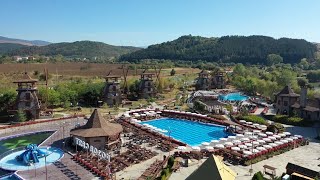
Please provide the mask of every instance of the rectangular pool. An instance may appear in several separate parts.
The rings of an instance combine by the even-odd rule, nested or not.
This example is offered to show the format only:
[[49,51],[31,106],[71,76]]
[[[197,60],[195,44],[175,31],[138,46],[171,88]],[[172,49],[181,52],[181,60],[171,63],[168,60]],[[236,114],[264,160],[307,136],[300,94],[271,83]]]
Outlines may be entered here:
[[162,119],[158,119],[147,121],[142,122],[139,124],[148,124],[163,130],[165,130],[168,132],[159,132],[167,136],[169,136],[169,132],[170,133],[170,137],[185,143],[191,146],[197,146],[201,145],[202,142],[209,142],[212,140],[216,140],[223,137],[227,137],[228,135],[229,134],[224,131],[225,127],[224,126],[208,124],[201,123],[188,120],[179,119],[173,118],[160,118]]

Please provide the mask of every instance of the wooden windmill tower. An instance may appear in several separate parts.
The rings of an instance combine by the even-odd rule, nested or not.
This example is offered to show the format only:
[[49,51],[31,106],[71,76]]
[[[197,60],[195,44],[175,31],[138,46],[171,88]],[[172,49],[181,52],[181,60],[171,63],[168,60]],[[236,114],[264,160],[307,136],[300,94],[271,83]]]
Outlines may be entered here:
[[155,97],[156,93],[155,82],[154,84],[153,77],[156,75],[153,73],[147,73],[147,68],[145,68],[145,69],[142,73],[140,77],[139,90],[139,98],[146,98],[144,99]]
[[116,105],[120,105],[122,101],[120,85],[120,81],[121,77],[119,76],[111,75],[111,71],[104,77],[106,82],[105,81],[105,86],[103,90],[103,101],[109,105],[111,107]]

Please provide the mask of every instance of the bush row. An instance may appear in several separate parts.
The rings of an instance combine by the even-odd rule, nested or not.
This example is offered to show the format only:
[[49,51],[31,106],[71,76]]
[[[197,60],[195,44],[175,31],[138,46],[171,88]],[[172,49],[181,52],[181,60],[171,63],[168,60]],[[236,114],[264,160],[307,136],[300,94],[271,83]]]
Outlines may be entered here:
[[310,121],[304,120],[303,118],[297,117],[292,117],[285,115],[276,115],[271,118],[272,121],[284,124],[292,125],[297,126],[308,126],[312,125],[312,122]]
[[249,122],[261,124],[267,125],[268,124],[266,120],[265,122],[265,119],[259,116],[253,115],[240,116],[242,115],[238,116],[237,115],[236,119],[241,120],[249,121]]

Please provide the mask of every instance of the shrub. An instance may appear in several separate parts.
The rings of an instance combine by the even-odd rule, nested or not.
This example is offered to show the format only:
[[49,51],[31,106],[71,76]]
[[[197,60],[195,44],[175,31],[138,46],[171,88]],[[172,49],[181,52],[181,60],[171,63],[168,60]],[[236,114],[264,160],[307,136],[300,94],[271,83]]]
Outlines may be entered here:
[[311,121],[303,120],[303,118],[297,117],[290,117],[286,115],[275,115],[274,117],[273,115],[272,121],[273,121],[284,124],[299,126],[308,126],[312,125],[312,122]]
[[171,156],[168,160],[168,167],[171,168],[172,168],[172,167],[174,164],[174,157]]
[[267,125],[268,124],[265,120],[265,119],[259,116],[253,115],[249,115],[245,116],[239,116],[235,118],[239,120],[241,119],[251,122],[261,124]]
[[263,176],[262,172],[260,171],[256,173],[255,173],[253,177],[252,176],[252,180],[264,180],[265,178]]
[[285,129],[283,125],[279,123],[275,123],[271,125],[270,124],[267,128],[267,132],[268,131],[275,133],[280,133],[285,131]]

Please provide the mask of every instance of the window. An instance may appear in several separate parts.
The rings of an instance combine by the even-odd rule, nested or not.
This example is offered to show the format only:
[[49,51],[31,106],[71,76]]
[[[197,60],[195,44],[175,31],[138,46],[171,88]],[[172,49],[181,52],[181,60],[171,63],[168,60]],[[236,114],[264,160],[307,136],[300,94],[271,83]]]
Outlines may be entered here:
[[284,101],[284,106],[288,106],[288,101]]
[[25,106],[28,107],[30,107],[31,103],[30,105],[30,102],[25,102]]
[[30,100],[31,95],[30,94],[28,91],[26,94],[26,100]]
[[280,99],[279,101],[278,99],[278,105],[282,104],[281,103]]
[[151,91],[151,88],[149,86],[148,91]]

